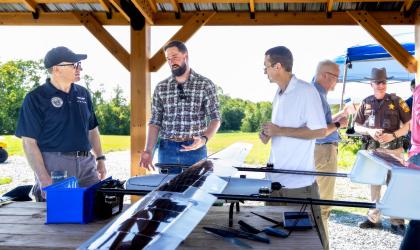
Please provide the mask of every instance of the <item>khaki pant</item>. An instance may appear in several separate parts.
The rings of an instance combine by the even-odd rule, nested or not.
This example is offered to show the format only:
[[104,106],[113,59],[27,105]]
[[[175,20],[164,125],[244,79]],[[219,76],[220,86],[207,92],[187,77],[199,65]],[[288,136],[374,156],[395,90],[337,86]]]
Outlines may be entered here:
[[[369,209],[367,216],[369,220],[370,221],[374,223],[380,223],[381,221],[381,213],[379,209],[373,208],[374,209]],[[371,201],[373,202],[377,202],[380,200],[381,196],[381,185],[371,185]],[[403,152],[403,148],[399,148],[394,150],[386,149],[378,149],[376,150],[391,154],[399,158],[403,159],[404,157]],[[393,225],[400,225],[404,224],[404,219],[390,217],[391,223]],[[390,178],[389,177],[391,176],[388,176],[387,183],[388,184]]]
[[[96,168],[96,164],[95,157],[91,154],[86,157],[67,156],[57,152],[42,152],[43,161],[46,169],[49,174],[55,170],[67,170],[67,177],[75,176],[77,179],[79,187],[87,187],[97,183],[100,181]],[[41,202],[45,201],[41,194],[40,183],[37,177],[35,175],[35,183],[32,192],[37,202]]]
[[[301,198],[306,198],[319,199],[319,193],[318,186],[315,181],[311,186],[303,187],[302,188],[290,189],[284,188],[280,190],[276,190],[272,191],[271,197],[278,197]],[[329,244],[323,224],[321,218],[320,205],[312,205],[314,211],[313,216],[317,225],[319,229],[320,234],[324,249],[329,249]],[[266,206],[287,206],[289,203],[281,202],[266,202]],[[294,203],[290,205],[295,205]]]
[[[333,144],[316,144],[315,149],[315,164],[317,172],[330,172],[337,173],[337,159],[338,147]],[[335,184],[336,178],[327,176],[319,176],[316,178],[317,184],[318,182],[320,197],[321,199],[332,200],[334,199],[334,194]],[[328,221],[332,206],[321,206],[321,214],[322,222],[324,226],[326,234],[327,239],[329,238]]]

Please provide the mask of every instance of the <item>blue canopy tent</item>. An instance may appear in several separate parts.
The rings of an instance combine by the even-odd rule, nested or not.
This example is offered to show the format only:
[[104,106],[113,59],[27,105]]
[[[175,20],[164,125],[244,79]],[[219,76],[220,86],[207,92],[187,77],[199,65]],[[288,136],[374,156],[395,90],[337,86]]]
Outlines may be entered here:
[[[340,65],[340,76],[339,78],[343,84],[343,90],[342,92],[340,110],[342,106],[345,90],[346,82],[368,82],[365,77],[370,76],[371,70],[374,67],[380,68],[384,66],[387,70],[387,75],[392,78],[388,83],[407,82],[414,78],[414,74],[410,73],[401,65],[381,46],[377,44],[369,44],[371,45],[354,46],[347,49],[346,55],[339,56],[335,60],[336,63]],[[413,56],[415,52],[415,43],[403,43],[401,45]]]

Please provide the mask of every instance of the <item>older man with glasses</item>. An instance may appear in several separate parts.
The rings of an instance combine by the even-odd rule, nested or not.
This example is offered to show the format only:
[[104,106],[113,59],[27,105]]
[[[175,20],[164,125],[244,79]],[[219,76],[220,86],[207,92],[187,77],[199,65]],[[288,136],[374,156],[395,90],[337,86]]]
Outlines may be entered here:
[[[402,136],[407,134],[411,117],[410,109],[407,105],[404,100],[394,94],[387,94],[387,80],[392,78],[387,77],[386,68],[373,68],[372,70],[370,79],[374,94],[364,99],[359,108],[355,120],[355,131],[363,135],[363,139],[364,143],[362,147],[364,149],[385,151],[403,160],[403,147]],[[359,224],[359,228],[382,228],[380,212],[378,209],[370,209],[366,220]],[[391,231],[396,234],[404,234],[405,228],[404,219],[394,218],[391,217]],[[381,186],[375,185],[371,185],[371,200],[375,202],[379,201],[381,194]]]
[[[333,115],[332,114],[331,109],[327,101],[327,95],[329,91],[333,91],[337,83],[339,72],[339,66],[331,60],[326,60],[319,62],[316,74],[314,78],[313,84],[320,95],[327,128],[326,137],[316,140],[315,149],[315,166],[317,171],[322,172],[337,172],[337,163],[338,143],[340,140],[339,129],[346,127],[348,122],[347,117],[348,113],[345,109]],[[325,176],[319,176],[317,179],[321,199],[334,200],[335,177]],[[328,238],[328,220],[332,206],[321,206],[321,214],[327,238]]]
[[36,182],[33,189],[33,193],[37,201],[45,201],[45,194],[41,189],[53,183],[52,173],[60,170],[63,176],[76,176],[80,187],[89,186],[98,182],[106,177],[105,158],[102,152],[97,120],[94,111],[91,98],[87,89],[74,83],[79,81],[82,69],[80,61],[88,57],[84,54],[77,54],[65,47],[57,47],[50,50],[44,58],[44,64],[50,75],[44,84],[36,88],[27,94],[22,105],[15,135],[22,138],[23,147],[29,164],[34,171]]
[[[158,150],[158,162],[161,164],[176,164],[185,166],[189,166],[207,157],[206,143],[212,138],[220,126],[220,121],[219,104],[215,84],[210,80],[192,70],[189,65],[189,57],[187,48],[184,43],[177,41],[170,41],[164,48],[165,55],[173,75],[158,83],[153,94],[152,109],[152,113],[148,128],[146,144],[145,148],[141,155],[140,166],[150,170],[154,169],[153,161],[153,151],[160,135],[160,140],[157,146]],[[180,166],[170,169],[170,173],[179,173],[181,170]]]

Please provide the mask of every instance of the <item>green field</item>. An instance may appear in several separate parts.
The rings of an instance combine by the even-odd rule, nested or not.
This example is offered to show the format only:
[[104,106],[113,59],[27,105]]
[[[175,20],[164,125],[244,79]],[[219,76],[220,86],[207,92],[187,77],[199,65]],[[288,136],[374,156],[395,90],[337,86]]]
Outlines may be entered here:
[[[209,141],[208,146],[209,154],[216,152],[236,142],[253,143],[253,147],[246,160],[246,164],[259,165],[265,165],[268,159],[269,155],[270,144],[265,145],[260,142],[258,137],[258,133],[251,133],[235,132],[223,133],[219,132]],[[130,149],[130,136],[121,136],[101,135],[102,146],[105,153],[115,151],[122,151]],[[341,144],[339,150],[339,160],[338,158],[339,165],[342,170],[349,170],[355,159],[355,152],[358,150],[357,145],[351,144]],[[9,155],[23,155],[21,140],[14,136],[4,136],[5,140],[8,145],[7,151],[9,152]]]

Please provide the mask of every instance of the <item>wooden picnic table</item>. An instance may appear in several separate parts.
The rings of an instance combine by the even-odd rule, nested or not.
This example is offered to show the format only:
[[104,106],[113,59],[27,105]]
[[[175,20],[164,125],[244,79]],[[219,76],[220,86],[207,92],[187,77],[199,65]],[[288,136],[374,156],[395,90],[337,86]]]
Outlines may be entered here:
[[[75,249],[94,234],[98,230],[105,225],[108,221],[99,221],[88,224],[45,224],[46,208],[46,203],[26,202],[15,202],[10,204],[0,207],[0,249],[23,249],[27,250],[52,249]],[[221,207],[212,207],[206,216],[183,243],[177,249],[198,249],[202,250],[207,249],[238,249],[238,246],[233,245],[216,236],[205,232],[202,228],[204,226],[216,227],[223,226],[228,226],[228,213],[229,207],[225,206]],[[304,231],[295,231],[286,239],[281,238],[269,237],[272,243],[268,244],[242,239],[239,240],[246,242],[255,249],[302,249],[306,250],[315,249],[322,249],[321,243],[315,229]],[[241,219],[258,228],[274,225],[250,213],[253,211],[281,221],[282,211],[295,211],[299,209],[298,207],[280,207],[258,206],[248,206],[242,205],[239,213],[234,212],[234,228],[238,228],[237,221]]]

